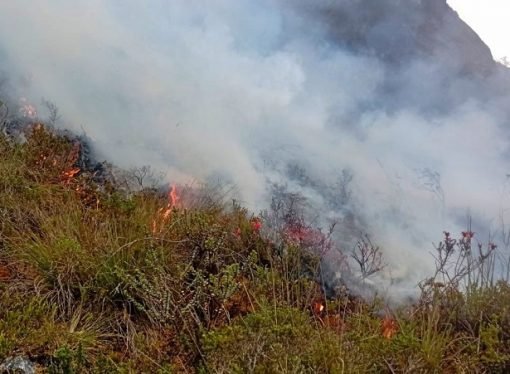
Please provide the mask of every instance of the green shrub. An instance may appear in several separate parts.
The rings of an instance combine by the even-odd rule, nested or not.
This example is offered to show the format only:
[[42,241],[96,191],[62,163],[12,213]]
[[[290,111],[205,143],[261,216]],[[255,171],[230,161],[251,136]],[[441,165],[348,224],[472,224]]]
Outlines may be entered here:
[[[0,329],[0,361],[12,354],[26,354],[52,373],[219,372],[374,372],[508,372],[510,367],[510,287],[507,282],[492,283],[483,271],[483,283],[471,277],[465,290],[457,282],[443,283],[432,280],[423,284],[421,296],[417,302],[393,311],[395,330],[390,336],[383,335],[381,311],[386,308],[381,299],[368,303],[350,296],[326,301],[317,280],[320,262],[316,249],[332,246],[329,237],[299,221],[307,240],[293,238],[263,220],[271,215],[255,217],[236,203],[227,206],[216,189],[182,188],[181,204],[173,205],[154,189],[130,190],[114,180],[98,181],[89,170],[76,171],[80,149],[76,142],[36,124],[27,134],[27,141],[20,145],[0,134]],[[455,241],[448,235],[441,249],[448,252],[452,242],[466,246],[466,239]],[[446,276],[447,260],[438,274]],[[318,301],[323,310],[314,309]]]
[[205,356],[205,364],[208,370],[215,372],[264,373],[269,372],[279,373],[296,372],[341,372],[343,367],[342,351],[339,337],[328,331],[315,327],[314,323],[306,313],[293,308],[276,308],[266,305],[254,313],[240,318],[230,325],[204,334],[203,341]]

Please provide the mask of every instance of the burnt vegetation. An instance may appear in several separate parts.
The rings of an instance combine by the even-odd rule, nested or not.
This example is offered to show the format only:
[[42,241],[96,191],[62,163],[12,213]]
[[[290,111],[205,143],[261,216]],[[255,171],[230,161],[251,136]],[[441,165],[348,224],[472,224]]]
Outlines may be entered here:
[[[446,232],[435,252],[437,271],[420,284],[421,294],[413,304],[388,309],[380,299],[363,300],[348,292],[326,293],[321,280],[321,258],[331,252],[341,252],[345,261],[351,260],[365,280],[384,269],[383,249],[363,235],[353,249],[338,249],[332,235],[335,223],[324,229],[312,224],[303,217],[304,199],[276,185],[271,208],[255,216],[235,202],[227,203],[228,190],[207,186],[174,186],[166,192],[159,188],[159,176],[148,167],[121,172],[92,160],[85,138],[59,132],[37,121],[10,117],[6,104],[1,103],[0,116],[3,131],[0,140],[0,361],[19,355],[29,358],[42,372],[65,373],[275,372],[339,373],[346,372],[506,372],[510,369],[510,285],[494,276],[498,247],[493,243],[479,244],[470,229],[458,236]],[[51,124],[59,120],[57,109],[48,103]],[[342,178],[349,181],[353,177],[346,171]],[[349,192],[343,189],[340,194],[346,199]]]

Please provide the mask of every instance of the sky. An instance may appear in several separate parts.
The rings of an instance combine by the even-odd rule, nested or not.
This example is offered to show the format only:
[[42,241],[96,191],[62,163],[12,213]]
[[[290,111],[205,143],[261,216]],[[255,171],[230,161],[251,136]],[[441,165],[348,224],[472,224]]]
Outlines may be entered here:
[[510,1],[506,0],[448,0],[449,5],[456,10],[460,17],[471,26],[490,48],[495,60],[500,60],[505,57],[510,58]]

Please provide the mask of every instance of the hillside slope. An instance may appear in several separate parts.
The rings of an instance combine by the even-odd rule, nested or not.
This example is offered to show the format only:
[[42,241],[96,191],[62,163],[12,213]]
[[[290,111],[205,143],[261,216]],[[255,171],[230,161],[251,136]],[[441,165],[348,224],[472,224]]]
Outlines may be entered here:
[[[510,368],[509,325],[510,286],[505,282],[493,283],[490,271],[495,247],[479,248],[484,257],[479,259],[471,249],[472,232],[455,241],[447,233],[437,252],[447,262],[459,255],[459,264],[468,266],[469,272],[453,271],[439,262],[437,274],[422,284],[422,295],[416,303],[391,310],[379,299],[363,301],[341,292],[327,300],[320,289],[320,255],[336,249],[328,234],[305,224],[284,202],[258,218],[240,207],[222,203],[218,194],[206,189],[173,186],[168,197],[154,189],[130,190],[114,181],[99,178],[96,171],[78,166],[82,145],[76,138],[60,135],[36,122],[25,129],[26,141],[22,145],[5,136],[0,137],[0,359],[6,369],[25,357],[36,370],[53,373],[256,372],[315,372],[319,373],[420,371],[425,372],[504,372]],[[378,254],[368,245],[353,253],[368,272],[380,263],[363,258]],[[460,285],[468,286],[467,291],[459,292]]]

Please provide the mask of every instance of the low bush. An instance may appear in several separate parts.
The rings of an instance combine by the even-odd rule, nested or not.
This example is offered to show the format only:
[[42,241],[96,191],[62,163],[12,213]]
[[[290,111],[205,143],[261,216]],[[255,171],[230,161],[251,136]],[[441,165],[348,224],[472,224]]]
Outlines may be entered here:
[[[449,233],[438,247],[438,272],[421,285],[421,297],[413,304],[389,311],[382,300],[364,301],[347,294],[326,298],[319,283],[321,255],[334,247],[331,234],[309,226],[292,208],[294,200],[272,203],[273,210],[255,217],[236,203],[226,204],[218,188],[172,186],[169,196],[154,188],[145,188],[140,173],[131,173],[138,179],[133,183],[117,180],[108,170],[84,161],[80,141],[36,123],[26,129],[25,142],[16,142],[4,135],[0,135],[0,329],[0,360],[17,355],[27,356],[43,370],[54,373],[104,372],[161,372],[323,372],[508,372],[510,368],[510,286],[505,281],[495,282],[489,275],[494,247],[474,253],[470,231],[454,242]],[[364,238],[351,256],[364,267],[365,278],[383,267],[380,248]],[[457,257],[458,271],[447,267],[453,255]]]

